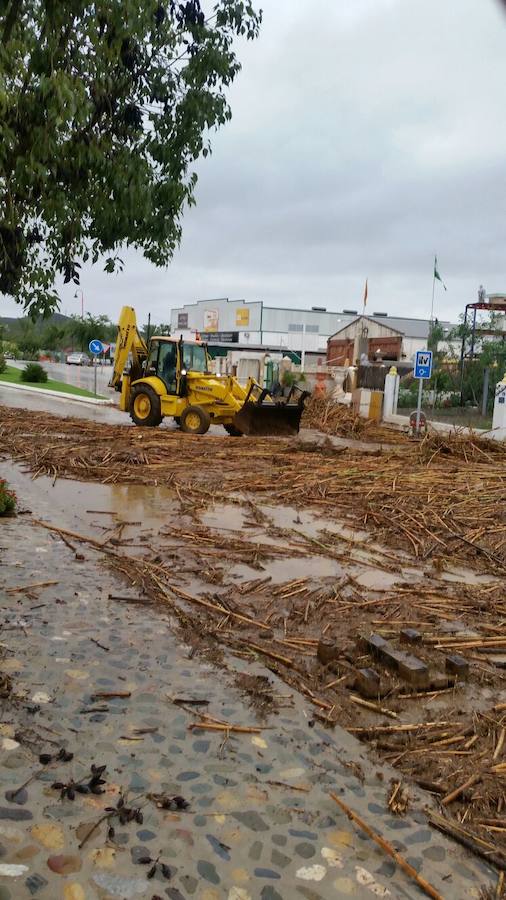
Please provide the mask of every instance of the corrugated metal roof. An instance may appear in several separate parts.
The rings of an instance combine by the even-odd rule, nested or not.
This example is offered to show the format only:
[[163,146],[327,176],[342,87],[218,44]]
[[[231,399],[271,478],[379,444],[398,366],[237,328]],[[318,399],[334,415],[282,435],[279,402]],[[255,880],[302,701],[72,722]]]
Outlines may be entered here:
[[[406,337],[421,338],[428,339],[430,326],[430,320],[423,320],[388,316],[388,318],[382,320],[403,333]],[[439,325],[447,329],[455,327],[451,322],[438,320]]]
[[357,316],[346,323],[330,337],[335,337],[340,334],[352,325],[362,320],[363,320],[378,324],[387,330],[400,335],[405,335],[405,331],[402,331],[393,324],[391,319],[384,316],[379,317],[361,316]]

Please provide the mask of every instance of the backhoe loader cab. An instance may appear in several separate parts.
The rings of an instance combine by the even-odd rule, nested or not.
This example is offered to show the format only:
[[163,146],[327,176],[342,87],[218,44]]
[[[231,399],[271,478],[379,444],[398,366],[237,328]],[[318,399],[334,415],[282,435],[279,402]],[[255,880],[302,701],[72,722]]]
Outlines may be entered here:
[[134,423],[139,426],[157,427],[165,416],[172,417],[183,431],[194,434],[204,434],[212,424],[222,425],[229,434],[236,436],[247,434],[265,435],[297,434],[306,394],[299,391],[299,397],[291,396],[280,401],[274,398],[251,378],[244,387],[233,376],[221,376],[210,373],[210,363],[206,343],[154,335],[147,346],[137,329],[135,311],[129,307],[124,307],[120,317],[113,372],[109,385],[121,392],[120,409],[129,413]]

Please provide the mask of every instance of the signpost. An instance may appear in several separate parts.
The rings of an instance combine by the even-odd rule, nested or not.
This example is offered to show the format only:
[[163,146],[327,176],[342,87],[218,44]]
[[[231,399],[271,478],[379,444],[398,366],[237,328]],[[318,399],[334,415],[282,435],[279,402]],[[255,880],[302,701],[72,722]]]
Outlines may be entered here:
[[430,379],[432,372],[433,353],[429,350],[417,350],[415,360],[414,377],[419,379],[419,385],[418,400],[416,418],[416,435],[419,436],[420,430],[420,420],[422,403],[423,383],[424,379]]
[[104,352],[104,346],[100,340],[96,339],[90,341],[89,346],[89,351],[93,354],[95,358],[94,363],[94,392],[95,398],[97,395],[97,361],[96,357]]

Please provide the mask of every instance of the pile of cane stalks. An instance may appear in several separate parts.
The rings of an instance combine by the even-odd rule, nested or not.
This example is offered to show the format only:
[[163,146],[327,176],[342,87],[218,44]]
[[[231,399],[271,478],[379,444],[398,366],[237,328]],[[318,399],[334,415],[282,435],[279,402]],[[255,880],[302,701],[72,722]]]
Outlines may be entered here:
[[166,429],[143,429],[124,426],[104,426],[94,422],[33,413],[28,417],[21,410],[0,408],[0,455],[13,458],[35,477],[66,478],[110,484],[127,483],[170,486],[187,502],[199,507],[222,501],[247,502],[249,498],[278,505],[311,508],[327,518],[345,520],[357,527],[366,527],[391,546],[411,551],[418,560],[450,558],[478,569],[506,571],[506,444],[456,435],[431,434],[420,443],[405,442],[364,452],[354,447],[334,447],[331,442],[307,442],[302,438],[233,438],[210,435],[201,438]]

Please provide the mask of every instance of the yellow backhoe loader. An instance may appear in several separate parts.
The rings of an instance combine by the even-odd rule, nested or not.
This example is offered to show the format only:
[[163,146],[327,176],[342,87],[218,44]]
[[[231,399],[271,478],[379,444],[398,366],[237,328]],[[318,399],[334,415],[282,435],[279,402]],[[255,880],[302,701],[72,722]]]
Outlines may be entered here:
[[306,393],[294,388],[288,397],[276,399],[251,378],[244,387],[234,377],[214,375],[210,371],[210,361],[206,343],[155,335],[146,343],[137,329],[135,310],[124,306],[119,319],[113,372],[109,385],[121,393],[119,408],[129,413],[135,425],[157,427],[164,417],[173,417],[183,431],[192,434],[205,434],[212,424],[221,424],[230,435],[289,435],[298,433]]

